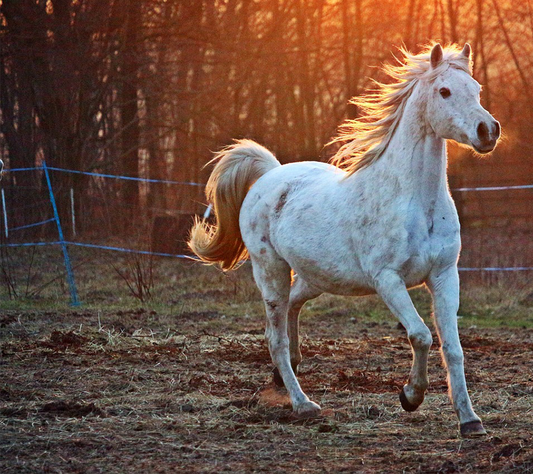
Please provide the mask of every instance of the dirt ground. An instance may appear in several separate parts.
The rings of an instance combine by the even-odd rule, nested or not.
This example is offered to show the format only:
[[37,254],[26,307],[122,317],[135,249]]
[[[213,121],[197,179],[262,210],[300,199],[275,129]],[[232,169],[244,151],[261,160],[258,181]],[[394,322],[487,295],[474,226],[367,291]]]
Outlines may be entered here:
[[0,311],[0,471],[6,473],[45,472],[297,472],[473,472],[524,473],[533,471],[533,329],[462,329],[468,381],[473,402],[489,434],[482,439],[466,440],[459,438],[456,418],[448,401],[445,376],[436,344],[430,354],[430,390],[424,403],[414,414],[402,411],[397,395],[409,371],[411,354],[403,331],[392,322],[371,322],[337,313],[321,320],[303,318],[303,362],[299,379],[305,391],[324,408],[322,417],[304,421],[293,418],[286,394],[271,383],[271,363],[263,340],[262,315],[231,319],[216,311],[184,311],[174,318],[141,309],[103,314],[97,311],[39,312]]

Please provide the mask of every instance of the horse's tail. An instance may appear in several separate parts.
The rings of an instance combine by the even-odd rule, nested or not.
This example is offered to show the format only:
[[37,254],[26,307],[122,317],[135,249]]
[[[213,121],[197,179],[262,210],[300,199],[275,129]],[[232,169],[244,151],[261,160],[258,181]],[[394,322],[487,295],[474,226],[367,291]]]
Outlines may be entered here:
[[192,251],[203,261],[210,264],[219,263],[223,270],[230,270],[236,267],[238,263],[248,257],[248,252],[243,241],[239,225],[239,215],[242,204],[247,193],[253,184],[263,175],[274,168],[280,166],[279,162],[270,151],[251,140],[238,140],[233,144],[221,150],[209,163],[217,162],[206,185],[206,194],[208,202],[212,203],[216,219],[216,224],[212,225],[197,219],[191,230],[190,237],[188,244]]

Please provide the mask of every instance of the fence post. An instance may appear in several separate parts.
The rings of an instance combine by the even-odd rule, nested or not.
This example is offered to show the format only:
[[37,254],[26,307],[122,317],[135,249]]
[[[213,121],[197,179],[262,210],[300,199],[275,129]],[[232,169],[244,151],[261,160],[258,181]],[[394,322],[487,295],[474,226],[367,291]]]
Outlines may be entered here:
[[2,204],[4,219],[5,235],[6,239],[9,237],[8,222],[6,205],[5,194],[3,187],[1,191],[2,200]]
[[43,159],[42,165],[45,175],[47,183],[54,214],[54,218],[57,225],[60,243],[62,248],[67,275],[67,279],[69,286],[71,297],[71,306],[80,306],[78,298],[76,285],[70,259],[68,253],[67,244],[64,238],[56,203],[52,188],[48,169],[44,160]]
[[71,210],[72,230],[74,238],[76,237],[76,219],[75,212],[74,193],[74,189],[70,187],[70,198]]

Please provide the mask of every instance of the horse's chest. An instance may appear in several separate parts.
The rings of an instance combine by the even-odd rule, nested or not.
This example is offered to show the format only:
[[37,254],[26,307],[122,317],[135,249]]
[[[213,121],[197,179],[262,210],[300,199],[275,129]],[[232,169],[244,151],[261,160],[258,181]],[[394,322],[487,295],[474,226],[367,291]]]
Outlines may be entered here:
[[409,236],[406,247],[406,257],[400,268],[400,272],[406,282],[410,286],[415,285],[423,282],[432,269],[452,263],[456,261],[459,253],[460,247],[459,231],[454,229],[430,228],[419,229],[419,232],[414,233]]
[[408,286],[413,286],[422,283],[426,278],[431,269],[433,259],[431,258],[431,254],[425,246],[423,246],[416,251],[410,254],[401,265],[399,269],[399,272]]

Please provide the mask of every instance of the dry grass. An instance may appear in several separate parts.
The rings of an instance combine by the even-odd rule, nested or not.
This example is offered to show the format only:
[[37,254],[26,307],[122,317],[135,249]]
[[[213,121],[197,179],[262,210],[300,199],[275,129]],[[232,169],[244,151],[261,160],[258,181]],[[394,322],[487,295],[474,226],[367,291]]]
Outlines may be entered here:
[[456,420],[446,395],[445,376],[435,349],[430,356],[431,388],[424,405],[412,415],[402,411],[396,396],[409,371],[410,355],[403,333],[388,323],[370,323],[337,316],[318,326],[315,319],[307,320],[300,380],[305,390],[324,407],[323,416],[309,421],[293,418],[286,395],[270,383],[271,367],[263,340],[260,318],[255,318],[241,331],[212,331],[210,318],[200,318],[185,325],[145,312],[118,312],[106,314],[88,311],[62,313],[3,313],[1,324],[3,363],[0,367],[1,472],[212,472],[217,471],[244,472],[345,471],[356,472],[528,472],[532,466],[531,434],[533,385],[530,369],[530,355],[533,348],[533,331],[465,329],[463,337],[472,398],[490,433],[482,440],[461,440],[457,433]]
[[[528,281],[465,282],[461,307],[462,338],[466,356],[466,370],[473,401],[490,434],[481,440],[462,440],[458,436],[455,416],[447,398],[445,376],[436,345],[430,355],[430,389],[426,401],[416,413],[402,412],[397,394],[408,374],[411,356],[405,336],[378,297],[355,299],[324,295],[306,306],[302,319],[304,361],[299,378],[306,392],[324,408],[322,417],[304,421],[293,418],[286,394],[271,385],[271,365],[263,337],[263,307],[247,266],[228,276],[206,267],[162,259],[154,267],[153,298],[140,306],[111,265],[128,265],[118,257],[73,251],[83,308],[68,308],[67,289],[58,282],[46,284],[61,271],[50,264],[57,256],[51,253],[35,256],[29,281],[25,258],[14,259],[11,271],[20,286],[27,280],[31,289],[43,287],[31,296],[10,300],[0,294],[0,471],[17,473],[32,472],[299,472],[483,472],[524,473],[533,470],[532,432],[533,380],[530,368],[533,345],[533,299]],[[424,289],[411,292],[419,310],[430,323],[431,302]]]

